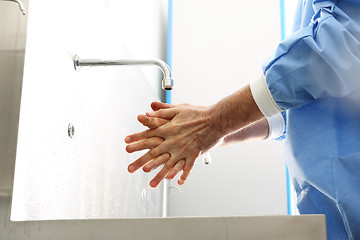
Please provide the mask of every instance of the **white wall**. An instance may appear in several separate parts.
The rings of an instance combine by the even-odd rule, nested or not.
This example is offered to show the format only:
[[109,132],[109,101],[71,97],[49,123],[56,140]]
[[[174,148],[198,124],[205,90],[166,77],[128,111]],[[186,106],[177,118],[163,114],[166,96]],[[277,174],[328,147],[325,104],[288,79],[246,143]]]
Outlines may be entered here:
[[[173,27],[173,70],[176,83],[173,93],[173,103],[187,102],[200,105],[211,105],[245,85],[261,74],[261,64],[275,48],[280,39],[280,9],[278,0],[247,1],[229,0],[174,0]],[[170,216],[264,215],[271,214],[287,214],[285,164],[283,158],[282,143],[274,142],[261,142],[259,143],[247,143],[220,148],[212,151],[213,164],[209,165],[199,164],[195,167],[187,183],[178,190],[175,181],[171,181],[169,211]]]
[[[124,39],[129,47],[134,58],[159,58],[166,61],[167,37],[167,22],[168,0],[105,0],[103,1],[108,2],[109,8],[116,9],[118,15],[122,16],[123,21],[117,25],[122,29]],[[161,82],[163,78],[161,71],[155,67],[143,67],[141,70],[149,81],[155,93],[163,100],[165,99],[165,93],[161,88]]]

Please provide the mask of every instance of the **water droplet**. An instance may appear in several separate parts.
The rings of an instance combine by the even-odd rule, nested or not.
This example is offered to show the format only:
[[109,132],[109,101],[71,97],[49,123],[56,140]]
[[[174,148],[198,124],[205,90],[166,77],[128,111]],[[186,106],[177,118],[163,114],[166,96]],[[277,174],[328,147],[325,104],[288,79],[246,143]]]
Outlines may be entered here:
[[144,188],[142,191],[141,196],[142,194],[142,198],[145,198],[143,199],[147,198],[147,189]]

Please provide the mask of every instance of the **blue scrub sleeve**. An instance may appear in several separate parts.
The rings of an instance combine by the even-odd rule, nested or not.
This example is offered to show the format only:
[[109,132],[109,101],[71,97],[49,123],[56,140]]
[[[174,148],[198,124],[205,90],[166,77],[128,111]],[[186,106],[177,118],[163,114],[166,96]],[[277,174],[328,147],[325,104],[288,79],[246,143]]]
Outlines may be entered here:
[[271,94],[278,107],[284,110],[303,106],[320,98],[329,96],[336,97],[344,97],[360,89],[360,15],[355,7],[354,12],[343,12],[337,4],[332,6],[322,7],[316,12],[311,23],[307,26],[292,34],[280,44],[272,57],[263,66],[267,84]]

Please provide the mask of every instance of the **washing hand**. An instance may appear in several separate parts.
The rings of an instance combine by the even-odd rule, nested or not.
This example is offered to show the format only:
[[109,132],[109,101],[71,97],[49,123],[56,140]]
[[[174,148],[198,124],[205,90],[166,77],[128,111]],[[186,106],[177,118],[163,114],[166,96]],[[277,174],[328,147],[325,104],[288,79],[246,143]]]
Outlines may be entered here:
[[132,173],[141,168],[146,172],[150,172],[163,164],[162,168],[150,183],[150,187],[157,187],[160,182],[166,177],[171,180],[182,170],[183,172],[178,181],[180,185],[184,184],[188,177],[198,156],[213,147],[221,137],[217,132],[217,127],[212,124],[211,117],[211,107],[201,107],[183,104],[181,105],[173,105],[155,102],[151,106],[154,111],[149,112],[145,115],[140,115],[137,120],[150,129],[130,135],[124,139],[128,145],[126,149],[129,153],[146,149],[150,149],[148,152],[129,165],[128,171]]

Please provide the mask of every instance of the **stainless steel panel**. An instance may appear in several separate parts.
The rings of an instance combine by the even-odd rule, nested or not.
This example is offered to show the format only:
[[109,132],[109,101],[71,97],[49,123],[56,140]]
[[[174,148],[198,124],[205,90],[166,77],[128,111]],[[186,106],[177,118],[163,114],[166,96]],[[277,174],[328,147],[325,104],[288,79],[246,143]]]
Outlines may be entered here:
[[[104,1],[69,0],[53,1],[30,1],[28,9],[28,20],[25,62],[22,90],[12,210],[12,220],[87,219],[93,219],[133,217],[162,217],[162,189],[151,189],[148,184],[153,174],[145,174],[141,172],[131,175],[127,171],[127,165],[141,154],[126,154],[124,139],[126,135],[144,129],[136,120],[137,114],[148,111],[150,102],[158,99],[153,92],[141,69],[137,67],[86,68],[79,72],[74,71],[73,59],[75,52],[85,57],[122,59],[132,57],[131,51],[124,40],[129,31],[124,28],[124,18],[115,9],[109,8]],[[67,128],[70,124],[74,126],[74,135],[70,139]],[[127,8],[127,0],[117,7]]]
[[[86,239],[87,240],[103,239],[110,240],[127,239],[136,240],[151,239],[166,240],[170,239],[177,240],[191,239],[202,240],[236,240],[240,239],[253,240],[322,240],[326,240],[325,216],[321,215],[307,215],[303,216],[265,216],[231,217],[193,218],[166,218],[144,219],[119,219],[51,221],[9,222],[0,225],[0,239],[5,240],[76,240]],[[0,216],[4,216],[5,212],[9,213],[11,209],[3,209],[1,206],[5,206],[11,202],[8,198],[0,197],[0,211]]]
[[[0,195],[11,195],[13,183],[13,179],[15,160],[17,138],[19,115],[21,92],[23,75],[24,59],[26,36],[26,31],[27,17],[22,15],[17,5],[11,2],[0,1]],[[27,0],[24,2],[27,7]]]

